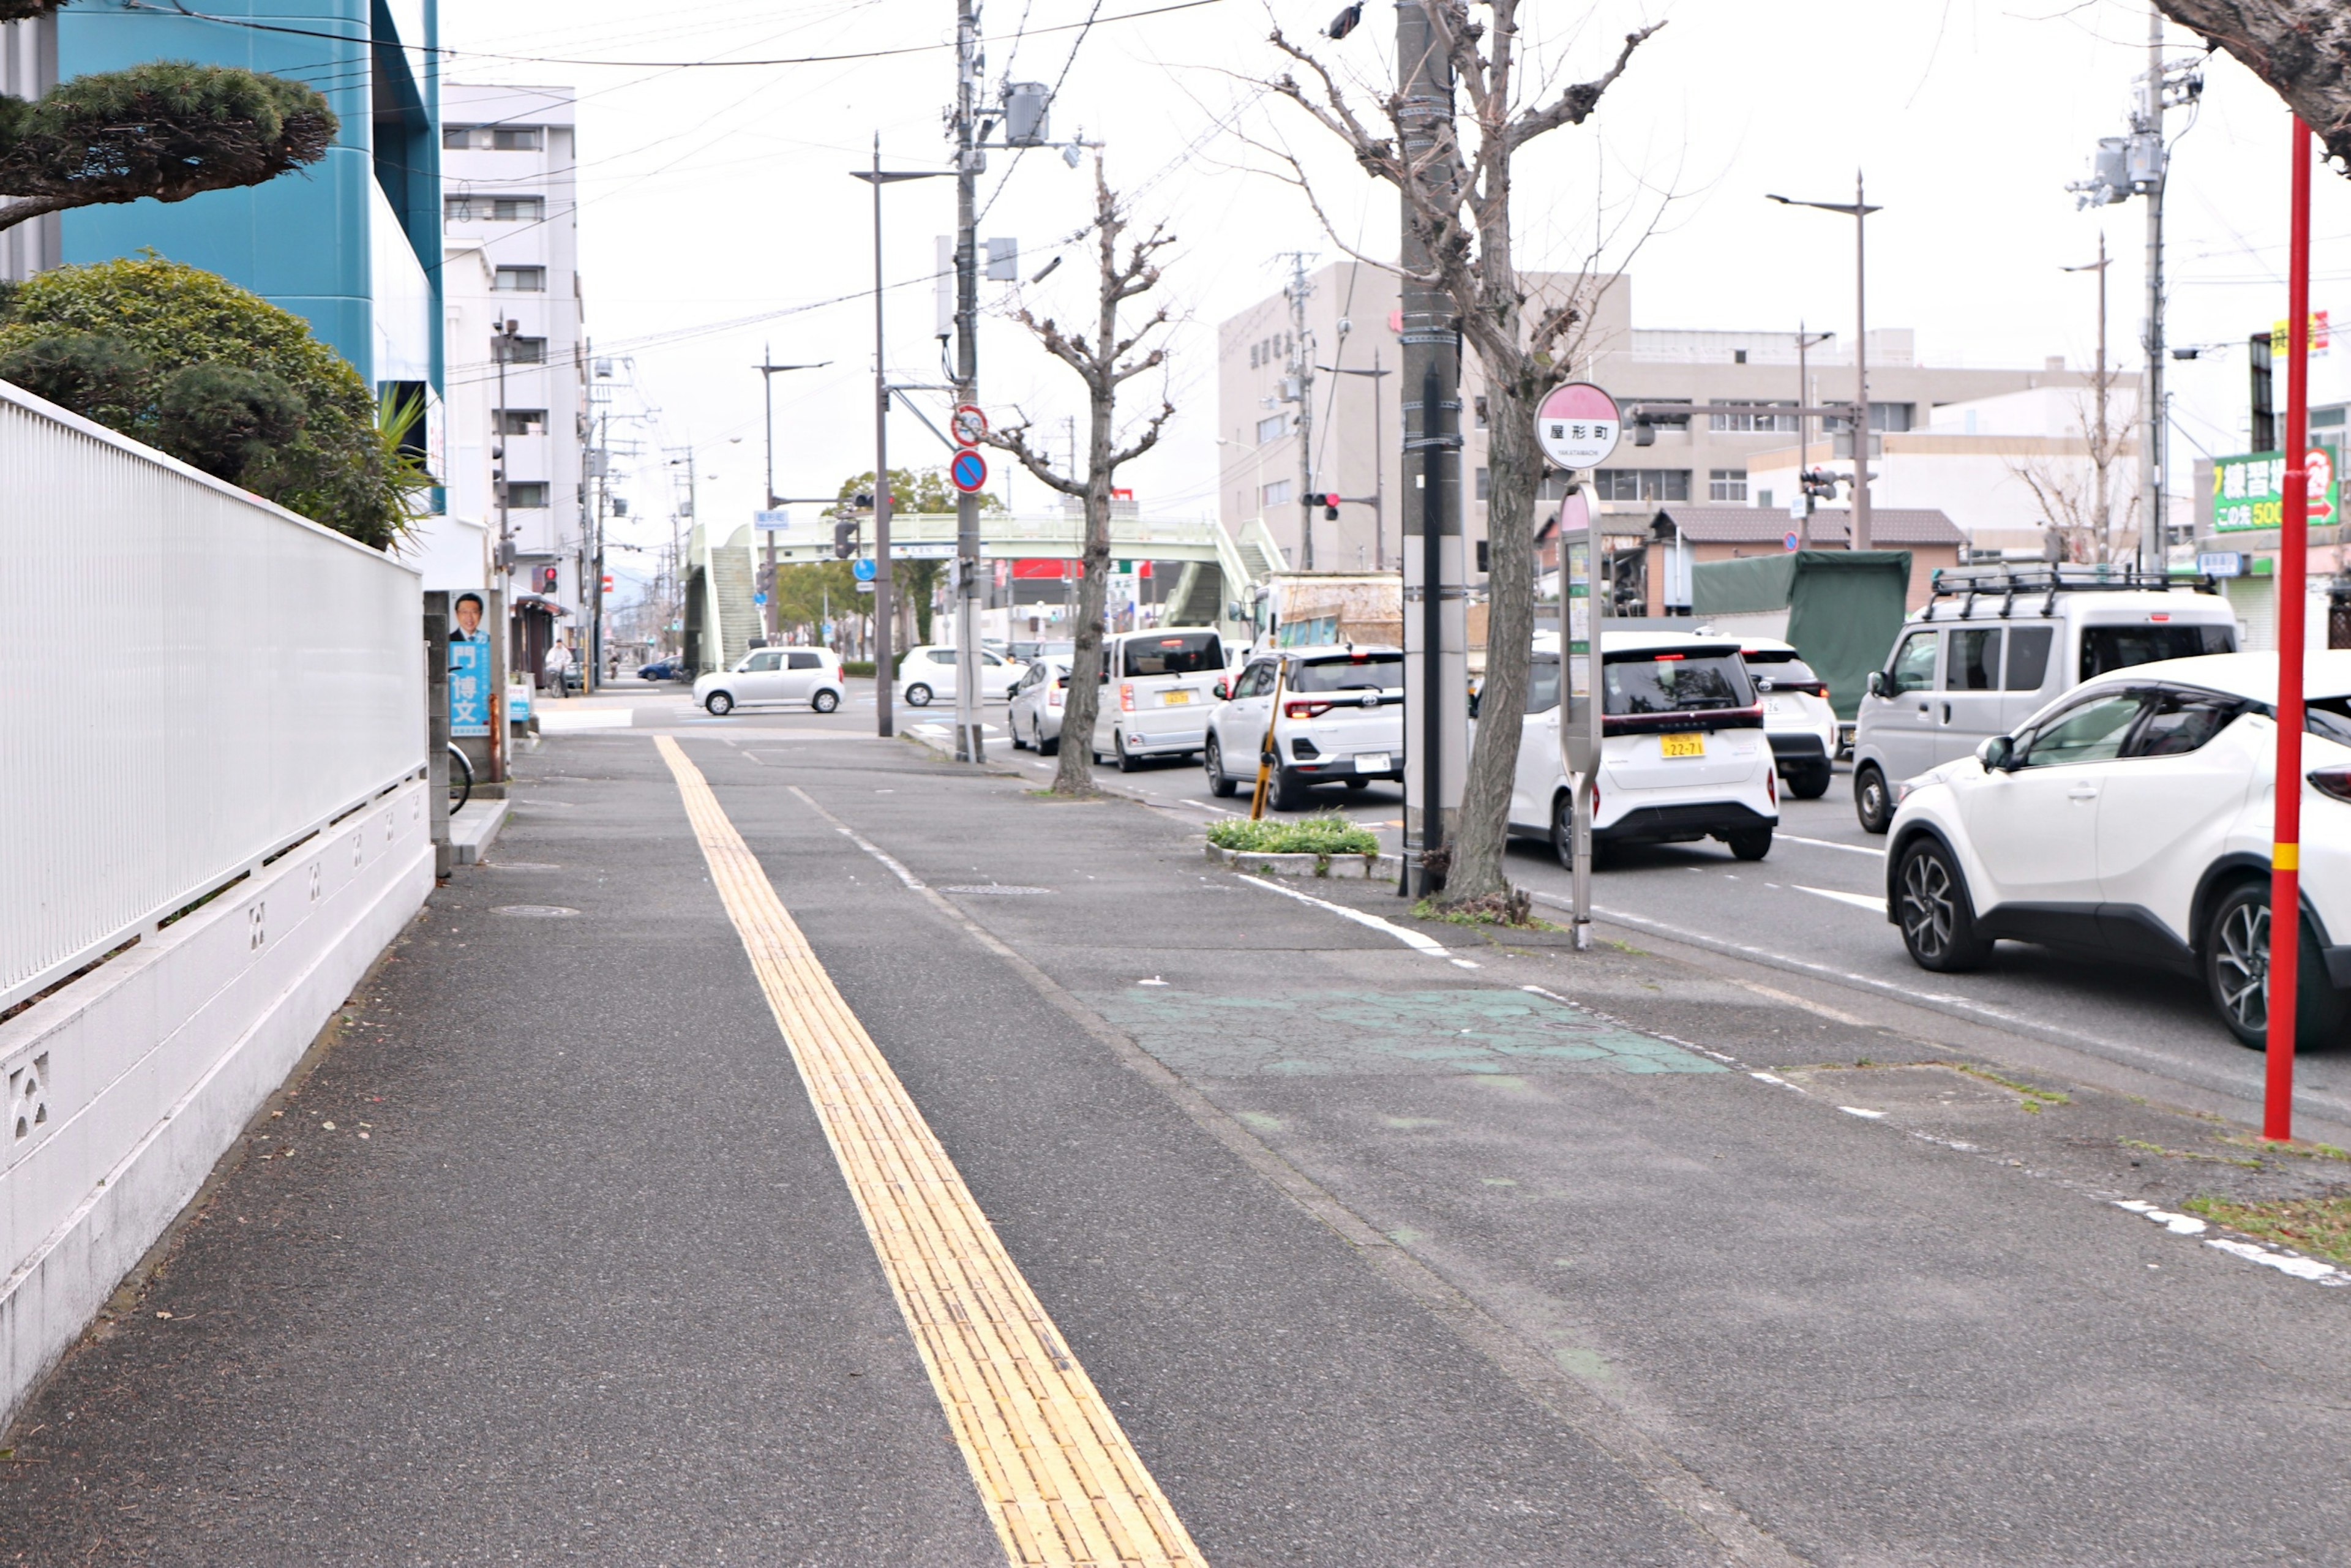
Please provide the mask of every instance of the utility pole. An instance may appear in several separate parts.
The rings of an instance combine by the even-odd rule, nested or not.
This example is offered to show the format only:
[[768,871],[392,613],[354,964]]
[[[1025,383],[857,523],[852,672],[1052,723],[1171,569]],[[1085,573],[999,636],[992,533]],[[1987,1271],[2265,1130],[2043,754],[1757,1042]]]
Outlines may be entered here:
[[[773,364],[770,347],[763,344],[762,362],[755,367],[763,376],[763,429],[765,439],[765,508],[772,511],[784,504],[776,490],[774,463],[774,433],[772,414],[772,375],[778,373],[828,365],[832,361],[787,364]],[[763,527],[765,563],[768,584],[762,628],[771,646],[780,633],[775,579],[778,566],[774,528]]]
[[[956,115],[957,224],[956,248],[956,402],[977,404],[977,180],[985,158],[978,148],[977,116],[984,89],[985,61],[979,37],[979,0],[957,0],[957,89]],[[961,761],[978,763],[985,759],[978,649],[979,496],[972,492],[957,493],[956,555],[951,585],[956,602],[956,757]]]
[[[1379,570],[1386,570],[1384,538],[1384,443],[1382,411],[1381,379],[1396,372],[1381,368],[1379,350],[1375,345],[1373,367],[1367,370],[1351,369],[1337,365],[1316,368],[1335,375],[1365,377],[1371,381],[1374,404],[1374,434],[1371,444],[1374,456],[1374,488],[1368,500],[1374,511],[1374,568]],[[1365,497],[1343,497],[1343,501],[1362,502]]]
[[1812,549],[1810,527],[1814,506],[1814,497],[1803,476],[1809,470],[1809,416],[1807,411],[1813,402],[1808,369],[1808,347],[1828,340],[1834,334],[1824,332],[1816,336],[1809,334],[1801,318],[1796,340],[1799,352],[1800,395],[1797,401],[1797,433],[1799,436],[1798,487],[1802,507],[1799,521],[1799,549]]
[[1306,252],[1286,253],[1293,263],[1291,281],[1286,290],[1292,321],[1291,344],[1280,401],[1297,403],[1296,428],[1299,458],[1298,499],[1301,509],[1301,570],[1315,570],[1313,521],[1318,497],[1315,490],[1311,448],[1312,423],[1311,414],[1314,366],[1311,334],[1306,319],[1306,301],[1311,290],[1305,276]]
[[2067,273],[2095,272],[2097,286],[2097,329],[2094,383],[2095,403],[2093,454],[2094,486],[2093,519],[2102,560],[2112,554],[2108,464],[2107,271],[2110,265],[2103,229],[2099,237],[2098,259],[2094,263],[2060,268]]
[[1848,546],[1856,551],[1872,549],[1868,464],[1871,420],[1867,382],[1865,296],[1865,218],[1881,208],[1866,204],[1861,170],[1856,170],[1855,198],[1851,204],[1796,200],[1775,194],[1767,195],[1767,199],[1783,205],[1803,206],[1850,215],[1855,220],[1855,267],[1856,317],[1855,344],[1855,384],[1853,418],[1855,470],[1850,487],[1852,536]]
[[511,358],[513,343],[518,329],[518,320],[501,320],[493,340],[494,359],[497,368],[497,397],[496,425],[492,452],[495,465],[492,476],[498,517],[499,540],[497,565],[501,572],[511,573],[515,555],[510,527],[506,448],[507,440],[507,367]]
[[[1467,685],[1464,559],[1459,482],[1459,334],[1448,293],[1413,279],[1432,266],[1426,236],[1415,226],[1405,202],[1399,254],[1405,276],[1401,291],[1404,446],[1418,505],[1407,499],[1402,518],[1407,730],[1405,769],[1407,862],[1402,893],[1438,892],[1459,804],[1467,755]],[[1404,157],[1422,188],[1447,193],[1459,176],[1456,164],[1435,155],[1454,114],[1451,63],[1425,9],[1433,0],[1398,0],[1397,55]]]
[[2163,205],[2166,174],[2163,155],[2163,120],[2166,79],[2162,56],[2165,17],[2158,7],[2150,4],[2147,69],[2143,82],[2139,110],[2133,125],[2136,141],[2153,148],[2154,157],[2145,183],[2147,200],[2147,299],[2143,349],[2146,367],[2141,391],[2142,475],[2145,491],[2139,563],[2141,571],[2162,572],[2166,567],[2168,546],[2164,512],[2164,438],[2167,423],[2163,388],[2164,338]]

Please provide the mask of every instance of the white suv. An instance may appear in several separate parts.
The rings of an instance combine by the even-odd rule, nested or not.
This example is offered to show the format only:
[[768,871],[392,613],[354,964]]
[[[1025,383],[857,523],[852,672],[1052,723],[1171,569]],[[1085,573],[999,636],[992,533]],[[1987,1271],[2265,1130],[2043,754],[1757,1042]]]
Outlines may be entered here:
[[1741,657],[1763,701],[1765,733],[1780,776],[1796,799],[1815,800],[1826,794],[1833,780],[1833,762],[1839,747],[1839,724],[1824,681],[1802,660],[1792,643],[1752,636],[1741,638]]
[[[1609,631],[1603,634],[1604,734],[1593,835],[1595,852],[1627,842],[1679,842],[1717,837],[1740,860],[1758,861],[1768,855],[1779,814],[1775,767],[1765,732],[1765,715],[1736,641],[1691,634]],[[1510,815],[1513,833],[1548,838],[1564,864],[1572,864],[1571,792],[1561,753],[1560,656],[1545,639],[1534,654]]]
[[[2263,1043],[2275,744],[2276,655],[2248,653],[2149,664],[2091,680],[2006,734],[1911,782],[1893,820],[1888,857],[1888,910],[1916,963],[1938,972],[1974,967],[2001,938],[2027,940],[2106,959],[2150,962],[2202,977],[2224,1021],[2246,1045]],[[2301,847],[2303,913],[2299,1038],[2317,1045],[2340,1030],[2351,985],[2351,651],[2309,654]]]
[[[1358,790],[1375,779],[1401,781],[1403,768],[1404,653],[1394,646],[1343,645],[1280,649],[1251,659],[1230,685],[1228,697],[1209,718],[1203,758],[1211,791],[1218,797],[1232,797],[1244,779],[1253,782],[1270,720],[1276,761],[1271,799],[1276,810],[1297,810],[1309,805],[1313,786],[1335,782]],[[1280,685],[1280,713],[1273,712],[1277,677]]]

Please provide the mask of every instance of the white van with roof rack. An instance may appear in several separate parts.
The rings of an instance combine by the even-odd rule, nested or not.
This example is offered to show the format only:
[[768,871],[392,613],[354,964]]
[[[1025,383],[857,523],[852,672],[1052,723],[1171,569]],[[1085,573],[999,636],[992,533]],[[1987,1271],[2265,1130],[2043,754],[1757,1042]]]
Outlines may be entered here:
[[1939,765],[1970,756],[1982,740],[2005,733],[2077,685],[2111,671],[2171,659],[2236,652],[2239,644],[2235,612],[2210,577],[2174,577],[2095,566],[1938,572],[1929,602],[1905,622],[1883,669],[1872,673],[1858,713],[1853,749],[1855,812],[1865,831],[1886,832],[1897,805],[1896,786]]

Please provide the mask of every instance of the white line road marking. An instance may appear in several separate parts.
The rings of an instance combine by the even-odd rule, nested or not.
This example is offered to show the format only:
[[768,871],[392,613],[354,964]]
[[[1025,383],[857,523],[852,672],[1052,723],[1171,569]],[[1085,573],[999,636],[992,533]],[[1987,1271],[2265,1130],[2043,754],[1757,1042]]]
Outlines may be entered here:
[[1886,852],[1883,849],[1811,838],[1783,832],[1775,832],[1775,841],[1791,842],[1865,855],[1883,860]]
[[[1430,956],[1450,957],[1449,950],[1423,934],[1405,928],[1376,915],[1309,895],[1280,885],[1270,881],[1238,873],[1238,880],[1293,899],[1317,906],[1354,923],[1383,933]],[[1459,960],[1466,967],[1477,967]]]
[[1851,1106],[1840,1106],[1839,1109],[1845,1113],[1863,1119],[1875,1121],[1884,1119],[1887,1114],[1885,1111]]
[[1750,991],[1845,1025],[1858,1027],[1872,1027],[1867,1020],[1827,1007],[1798,996],[1754,982],[1740,979],[1735,982]]
[[1866,910],[1882,917],[1886,912],[1884,897],[1861,894],[1801,884],[1792,884],[1797,890]]
[[2252,1243],[2228,1239],[2207,1239],[2205,1244],[2244,1260],[2277,1270],[2295,1278],[2336,1287],[2351,1284],[2351,1275],[2313,1259],[2273,1251]]

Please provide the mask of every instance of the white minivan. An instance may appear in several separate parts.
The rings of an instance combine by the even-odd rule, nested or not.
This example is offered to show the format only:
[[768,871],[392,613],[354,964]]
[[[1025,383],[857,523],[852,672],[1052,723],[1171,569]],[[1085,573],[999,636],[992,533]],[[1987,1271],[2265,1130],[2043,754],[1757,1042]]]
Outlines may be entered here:
[[1858,713],[1854,749],[1855,810],[1865,831],[1882,834],[1894,818],[1897,785],[1942,764],[1969,757],[1984,739],[2006,733],[2075,685],[2106,673],[2153,662],[2236,652],[2237,626],[2233,607],[2215,592],[2168,590],[2077,568],[1939,576],[1930,602],[1906,623],[1881,670],[1871,673]]
[[1094,759],[1114,757],[1123,771],[1133,771],[1145,758],[1158,757],[1189,758],[1203,749],[1208,718],[1219,698],[1216,687],[1226,676],[1226,653],[1220,633],[1207,628],[1163,628],[1108,635],[1104,638],[1102,671],[1102,689],[1092,740]]
[[[1604,732],[1593,833],[1595,852],[1624,843],[1721,840],[1740,860],[1759,861],[1768,854],[1779,816],[1775,762],[1766,734],[1763,708],[1735,640],[1683,633],[1609,631],[1603,640]],[[1565,865],[1573,862],[1571,786],[1561,752],[1561,661],[1554,644],[1535,653],[1509,818],[1513,834],[1546,838]]]

